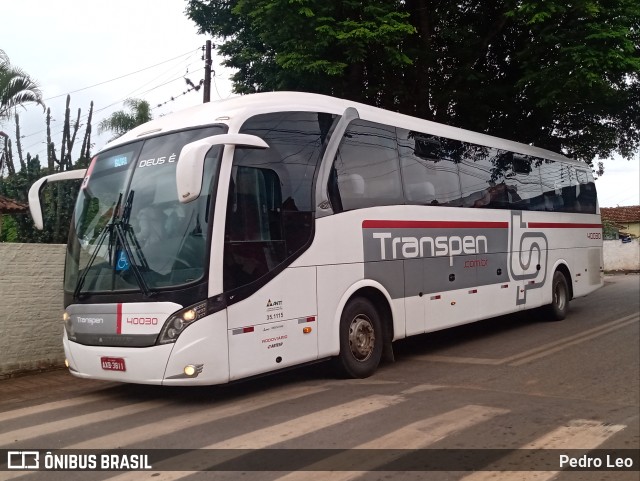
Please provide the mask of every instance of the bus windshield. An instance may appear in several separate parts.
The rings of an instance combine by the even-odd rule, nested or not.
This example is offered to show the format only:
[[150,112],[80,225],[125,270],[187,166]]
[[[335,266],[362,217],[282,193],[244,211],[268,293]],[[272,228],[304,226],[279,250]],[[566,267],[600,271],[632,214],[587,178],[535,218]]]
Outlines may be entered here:
[[190,284],[203,278],[208,259],[206,248],[209,222],[213,217],[212,198],[216,183],[221,146],[215,146],[209,152],[205,161],[202,194],[198,199],[187,204],[179,203],[175,175],[177,161],[183,146],[205,137],[225,133],[226,126],[213,126],[173,133],[123,145],[99,154],[93,159],[78,195],[67,248],[64,291],[79,294],[91,292],[100,293],[137,290],[147,294],[151,291]]

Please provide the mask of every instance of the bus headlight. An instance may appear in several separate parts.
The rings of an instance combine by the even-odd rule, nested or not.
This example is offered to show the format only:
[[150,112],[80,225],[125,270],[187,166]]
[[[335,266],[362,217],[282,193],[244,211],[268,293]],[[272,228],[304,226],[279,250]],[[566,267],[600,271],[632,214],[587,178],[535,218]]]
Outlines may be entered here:
[[73,325],[71,318],[71,315],[66,311],[64,311],[63,316],[63,320],[66,331],[69,338],[73,338],[75,334],[74,332]]
[[157,344],[165,344],[175,342],[184,329],[199,319],[205,316],[207,311],[207,302],[205,301],[200,303],[180,310],[171,315],[167,320],[164,325],[157,340]]

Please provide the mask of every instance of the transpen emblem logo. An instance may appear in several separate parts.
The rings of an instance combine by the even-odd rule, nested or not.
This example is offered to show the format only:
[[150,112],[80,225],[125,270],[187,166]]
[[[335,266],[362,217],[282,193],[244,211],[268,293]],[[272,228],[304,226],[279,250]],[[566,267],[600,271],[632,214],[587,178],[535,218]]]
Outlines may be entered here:
[[511,218],[510,255],[509,264],[510,274],[513,279],[519,281],[526,281],[523,288],[517,290],[516,305],[526,304],[526,295],[529,290],[540,288],[545,284],[548,255],[548,240],[542,232],[531,232],[527,227],[527,223],[522,221],[522,211],[512,211]]

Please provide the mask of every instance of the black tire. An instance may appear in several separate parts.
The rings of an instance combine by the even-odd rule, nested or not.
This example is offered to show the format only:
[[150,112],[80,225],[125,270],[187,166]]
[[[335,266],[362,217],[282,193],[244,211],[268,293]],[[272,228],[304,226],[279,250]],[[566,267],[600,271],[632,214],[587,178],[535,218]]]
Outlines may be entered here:
[[552,282],[552,302],[547,307],[548,313],[552,321],[560,321],[566,318],[569,307],[570,293],[566,277],[561,271],[555,271]]
[[365,298],[354,298],[347,303],[341,317],[340,326],[340,354],[335,360],[336,367],[343,376],[351,378],[365,378],[370,376],[376,371],[381,359],[383,348],[383,331],[380,316],[372,302]]

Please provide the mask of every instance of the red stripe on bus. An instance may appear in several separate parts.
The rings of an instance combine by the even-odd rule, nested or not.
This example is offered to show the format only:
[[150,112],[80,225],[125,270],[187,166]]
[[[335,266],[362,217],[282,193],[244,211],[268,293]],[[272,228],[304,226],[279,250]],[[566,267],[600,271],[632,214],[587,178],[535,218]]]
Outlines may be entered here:
[[602,224],[593,224],[571,223],[549,223],[529,222],[528,225],[529,228],[561,228],[565,229],[578,228],[585,228],[583,229],[592,228],[602,228]]
[[362,228],[454,228],[484,228],[507,229],[509,225],[508,222],[479,222],[457,221],[417,221],[373,220],[364,220],[362,223]]
[[121,334],[122,328],[122,303],[118,303],[117,306],[117,321],[116,332],[117,334]]

